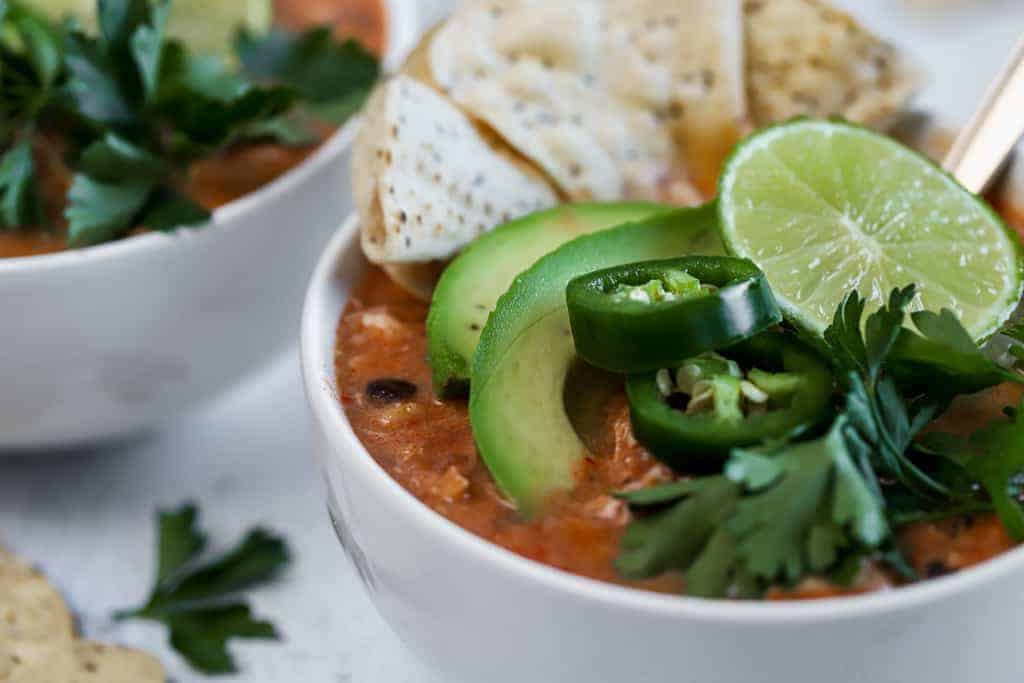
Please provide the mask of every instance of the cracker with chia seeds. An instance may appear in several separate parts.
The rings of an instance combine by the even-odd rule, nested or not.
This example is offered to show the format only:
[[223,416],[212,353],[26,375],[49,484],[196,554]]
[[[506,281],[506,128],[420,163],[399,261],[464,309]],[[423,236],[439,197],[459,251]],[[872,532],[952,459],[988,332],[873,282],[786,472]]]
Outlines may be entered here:
[[526,173],[495,151],[466,115],[426,84],[408,76],[398,75],[380,86],[371,98],[364,116],[365,123],[353,153],[354,192],[361,222],[363,250],[370,260],[381,264],[418,263],[448,259],[485,231],[504,221],[556,204],[559,198],[543,179]]
[[747,39],[747,86],[751,111],[758,126],[799,116],[825,117],[838,115],[855,122],[878,128],[888,127],[904,110],[921,83],[918,72],[901,52],[860,25],[848,14],[820,0],[746,0],[744,8]]
[[75,641],[73,648],[73,665],[69,683],[162,683],[167,679],[161,663],[149,654],[128,648],[106,645],[90,641]]
[[651,199],[689,203],[699,201],[700,194],[686,189],[687,179],[712,192],[721,159],[746,127],[740,0],[583,0],[567,4],[540,0],[492,0],[463,5],[437,33],[431,44],[431,69],[437,85],[465,110],[497,131],[509,144],[540,167],[571,200]]

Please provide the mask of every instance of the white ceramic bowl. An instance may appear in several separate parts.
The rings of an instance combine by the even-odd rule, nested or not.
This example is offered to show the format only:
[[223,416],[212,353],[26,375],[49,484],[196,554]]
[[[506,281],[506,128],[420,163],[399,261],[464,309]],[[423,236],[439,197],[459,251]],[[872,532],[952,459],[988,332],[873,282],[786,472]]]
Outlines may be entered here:
[[328,483],[330,508],[341,542],[358,568],[378,609],[404,642],[447,683],[653,683],[657,682],[732,683],[1020,683],[1024,674],[1018,636],[1024,623],[1024,550],[1017,550],[969,571],[902,589],[866,596],[805,603],[736,603],[651,594],[579,578],[516,556],[465,531],[418,502],[374,462],[354,434],[338,402],[334,371],[335,330],[344,304],[366,267],[358,245],[356,220],[350,218],[330,244],[314,274],[304,312],[301,349],[306,390],[320,431],[321,461]]
[[[28,258],[0,259],[0,452],[67,446],[129,434],[173,416],[223,391],[292,344],[305,286],[317,258],[341,216],[351,211],[349,153],[359,123],[355,119],[334,135],[308,161],[261,190],[217,210],[208,226],[165,234],[149,234],[91,248]],[[389,0],[389,66],[399,62],[418,34],[416,0]]]

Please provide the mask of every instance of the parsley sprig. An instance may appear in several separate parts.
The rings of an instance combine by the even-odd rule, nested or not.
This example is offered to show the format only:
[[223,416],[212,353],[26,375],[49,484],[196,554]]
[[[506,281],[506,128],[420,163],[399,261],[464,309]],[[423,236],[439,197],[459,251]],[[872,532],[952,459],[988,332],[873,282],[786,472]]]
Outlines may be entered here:
[[791,584],[810,574],[836,573],[845,569],[845,562],[881,548],[891,535],[883,507],[852,459],[847,444],[845,418],[840,418],[825,437],[801,443],[779,445],[761,450],[736,450],[727,462],[724,475],[684,481],[653,489],[622,495],[637,511],[670,504],[669,508],[633,522],[626,533],[617,568],[629,578],[647,578],[671,570],[684,570],[689,594],[707,597],[753,597],[775,583]]
[[208,539],[197,527],[198,511],[194,505],[186,505],[177,510],[159,513],[158,567],[156,580],[148,601],[140,608],[118,613],[118,619],[146,619],[163,623],[169,630],[170,644],[196,669],[207,674],[235,673],[237,668],[225,645],[230,638],[276,639],[278,635],[272,623],[254,618],[248,604],[239,598],[240,593],[272,582],[289,562],[289,551],[284,541],[262,529],[251,530],[238,546],[220,558],[206,564],[199,563]]
[[32,152],[45,136],[58,134],[69,146],[69,164],[75,172],[64,209],[70,246],[87,246],[122,237],[138,225],[160,230],[205,223],[210,213],[182,193],[188,165],[234,143],[253,138],[273,138],[284,144],[305,144],[315,139],[306,125],[310,117],[337,122],[359,107],[379,73],[376,60],[354,43],[336,44],[326,29],[316,29],[300,37],[276,30],[264,38],[241,33],[237,44],[248,73],[237,73],[216,57],[191,54],[184,44],[166,35],[171,0],[106,0],[97,3],[99,34],[90,36],[70,21],[56,26],[15,0],[0,0],[0,230],[43,226],[37,163]]
[[[995,362],[973,341],[953,312],[909,311],[918,297],[915,286],[894,290],[885,305],[865,318],[866,301],[855,291],[844,299],[823,337],[838,378],[838,415],[825,435],[732,451],[722,473],[622,495],[637,516],[627,530],[617,568],[627,578],[644,579],[672,570],[684,573],[689,594],[708,597],[756,597],[772,586],[793,586],[809,576],[825,576],[842,583],[852,579],[868,557],[883,560],[899,574],[912,577],[912,571],[894,543],[893,529],[908,521],[995,510],[1013,537],[1024,542],[1024,419],[1011,410],[1011,421],[997,422],[965,441],[945,434],[920,434],[960,394],[973,393],[1007,381],[1023,383],[1022,375]],[[1011,325],[1002,334],[1019,341],[1024,335]]]

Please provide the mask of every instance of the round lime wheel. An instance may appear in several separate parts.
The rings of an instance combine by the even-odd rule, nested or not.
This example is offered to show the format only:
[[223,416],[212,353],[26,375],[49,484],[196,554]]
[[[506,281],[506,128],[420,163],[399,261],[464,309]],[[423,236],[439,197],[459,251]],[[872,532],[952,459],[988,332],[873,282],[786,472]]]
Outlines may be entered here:
[[751,259],[764,271],[786,316],[805,331],[820,335],[831,322],[836,309],[848,291],[859,290],[872,310],[881,305],[893,288],[916,283],[919,292],[914,309],[953,310],[973,337],[981,339],[995,332],[1010,316],[1021,297],[1024,267],[1020,240],[989,206],[924,157],[885,136],[846,123],[805,120],[770,127],[742,142],[726,165],[720,185],[720,219],[723,241],[731,254]]

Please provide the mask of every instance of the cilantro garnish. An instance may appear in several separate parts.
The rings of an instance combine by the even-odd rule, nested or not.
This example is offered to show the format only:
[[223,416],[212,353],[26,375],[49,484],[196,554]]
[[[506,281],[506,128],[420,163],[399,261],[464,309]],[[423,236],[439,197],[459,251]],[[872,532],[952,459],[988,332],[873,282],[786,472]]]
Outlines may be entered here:
[[216,57],[190,54],[185,45],[165,34],[171,0],[105,0],[97,3],[99,35],[86,34],[69,21],[54,25],[15,0],[0,0],[0,229],[40,226],[42,213],[37,193],[37,169],[32,160],[33,139],[56,134],[69,144],[69,163],[75,174],[64,208],[70,246],[86,246],[120,238],[138,226],[159,230],[203,224],[210,213],[180,192],[189,164],[239,141],[265,137],[287,144],[307,144],[316,140],[308,124],[311,116],[336,123],[358,109],[378,75],[377,61],[354,43],[335,43],[327,29],[315,29],[298,37],[276,29],[265,37],[243,33],[238,40],[240,55],[250,73],[237,73]]
[[353,39],[338,44],[332,39],[330,28],[321,27],[300,35],[295,35],[276,28],[263,36],[256,36],[244,29],[237,34],[235,44],[236,51],[247,73],[259,82],[285,84],[297,90],[306,102],[322,119],[335,123],[345,120],[361,107],[379,73],[378,61]]
[[[965,440],[944,434],[921,436],[922,430],[947,408],[956,395],[971,393],[1008,381],[1022,383],[1022,376],[994,361],[974,342],[952,311],[907,313],[917,295],[915,286],[894,290],[884,306],[865,317],[866,301],[855,291],[845,297],[823,339],[839,378],[840,410],[830,430],[823,436],[733,451],[720,474],[622,495],[638,516],[627,529],[617,567],[626,578],[648,578],[670,570],[684,573],[689,594],[711,597],[760,595],[770,586],[792,586],[808,576],[824,576],[840,582],[852,580],[865,559],[874,557],[908,580],[914,573],[894,542],[892,531],[904,523],[996,510],[1012,537],[1024,543],[1024,421],[1018,410]],[[1024,326],[1007,326],[1003,335],[1024,342]]]
[[0,158],[0,228],[10,228],[37,223],[40,219],[40,211],[34,176],[34,162],[31,145],[28,141],[23,141],[14,146]]
[[647,578],[672,569],[684,571],[689,594],[706,597],[755,596],[774,584],[793,585],[805,576],[838,572],[853,560],[881,549],[891,536],[882,501],[876,497],[850,454],[847,419],[840,417],[824,437],[803,443],[777,445],[761,450],[735,450],[721,475],[686,481],[621,496],[636,510],[644,511],[654,505],[671,507],[632,522],[627,532],[617,568],[628,578]]
[[1024,420],[1020,411],[1024,408],[1024,402],[1019,408],[1008,410],[1009,420],[995,421],[966,440],[942,433],[930,434],[924,441],[925,445],[939,455],[953,460],[963,466],[977,482],[983,486],[1008,533],[1018,542],[1024,542],[1024,446]]
[[289,561],[289,552],[283,540],[261,529],[251,530],[237,547],[220,558],[205,564],[199,563],[208,539],[197,527],[198,510],[192,505],[159,514],[158,567],[156,581],[147,603],[139,608],[117,614],[118,619],[146,619],[163,623],[169,630],[170,643],[195,669],[207,674],[224,674],[237,672],[234,661],[225,646],[230,638],[275,639],[279,636],[271,623],[253,617],[249,605],[238,597],[244,591],[264,585],[276,578]]

